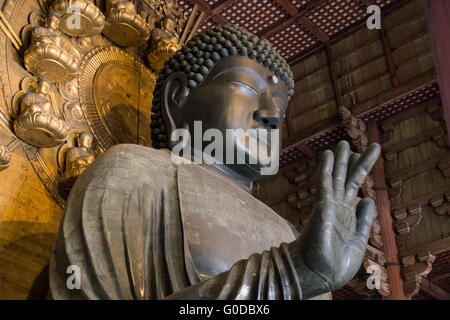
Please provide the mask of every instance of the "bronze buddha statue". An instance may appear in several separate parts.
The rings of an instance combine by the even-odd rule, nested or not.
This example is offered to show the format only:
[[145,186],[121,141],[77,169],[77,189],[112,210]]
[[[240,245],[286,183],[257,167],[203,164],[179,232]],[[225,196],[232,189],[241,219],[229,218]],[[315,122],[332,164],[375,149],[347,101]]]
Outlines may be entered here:
[[[380,149],[376,144],[371,145],[363,155],[351,154],[348,142],[340,142],[335,153],[324,151],[321,162],[316,203],[308,224],[300,236],[292,225],[250,194],[249,185],[262,177],[263,169],[270,165],[259,160],[258,154],[236,139],[226,153],[227,157],[245,154],[245,164],[196,164],[196,154],[205,152],[205,145],[193,143],[193,163],[176,163],[170,150],[178,142],[172,138],[175,131],[182,128],[195,137],[196,122],[201,121],[204,130],[215,129],[223,133],[231,129],[277,131],[281,126],[289,100],[293,94],[294,82],[289,66],[269,43],[236,26],[219,26],[195,36],[166,63],[158,78],[154,94],[152,124],[152,139],[155,149],[134,145],[119,145],[112,147],[94,161],[77,180],[70,194],[50,262],[50,292],[53,299],[308,299],[325,294],[342,286],[352,279],[361,266],[375,210],[373,200],[363,199],[357,204],[358,190],[378,157]],[[69,276],[66,272],[71,265],[76,265],[81,273],[81,288],[69,289],[66,284]],[[251,158],[258,159],[255,163],[247,162]],[[272,146],[261,143],[267,149]]]

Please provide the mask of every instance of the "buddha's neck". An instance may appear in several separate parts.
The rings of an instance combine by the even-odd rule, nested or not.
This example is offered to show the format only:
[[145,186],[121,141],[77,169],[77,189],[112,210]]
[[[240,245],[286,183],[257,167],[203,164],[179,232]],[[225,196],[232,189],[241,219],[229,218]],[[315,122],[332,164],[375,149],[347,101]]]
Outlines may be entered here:
[[246,178],[239,175],[224,165],[213,165],[209,167],[213,167],[216,171],[225,176],[229,178],[238,184],[244,189],[249,192],[251,192],[253,187],[253,182]]
[[[240,186],[247,192],[251,192],[253,187],[253,182],[251,181],[247,178],[241,175],[230,169],[230,168],[223,164],[216,164],[210,165],[206,164],[205,165],[203,161],[198,161],[195,163],[202,163],[201,166],[214,171],[232,180]],[[195,162],[196,155],[195,151],[192,157],[192,161]]]
[[[253,182],[246,178],[238,174],[225,165],[216,164],[212,165],[205,164],[202,159],[198,161],[195,161],[196,157],[195,155],[192,155],[190,161],[193,163],[202,163],[198,164],[205,168],[212,171],[216,172],[221,175],[226,177],[233,181],[246,191],[250,193],[253,187]],[[167,149],[160,149],[170,154],[171,154],[171,150]]]

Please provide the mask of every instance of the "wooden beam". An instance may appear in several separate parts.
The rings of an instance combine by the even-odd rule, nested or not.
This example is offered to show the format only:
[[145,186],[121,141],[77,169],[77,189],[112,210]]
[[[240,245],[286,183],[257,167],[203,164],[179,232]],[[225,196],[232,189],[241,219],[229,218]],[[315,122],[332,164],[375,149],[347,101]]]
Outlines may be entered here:
[[413,248],[409,249],[404,249],[400,250],[399,255],[402,257],[413,255],[414,255],[419,252],[428,251],[435,255],[445,252],[450,250],[450,236],[445,238],[429,243]]
[[376,4],[376,1],[374,0],[359,0],[363,3],[362,4],[368,7],[371,5]]
[[404,110],[399,113],[394,115],[383,121],[383,126],[386,125],[390,124],[394,125],[395,124],[403,121],[414,116],[422,113],[426,111],[428,106],[437,105],[440,101],[440,97],[436,96],[414,106]]
[[336,66],[334,57],[333,56],[331,47],[328,45],[326,45],[326,50],[328,65],[331,80],[335,96],[337,103],[337,107],[344,106],[341,90],[338,78]]
[[420,288],[427,293],[439,300],[450,300],[450,294],[446,291],[433,282],[429,280],[426,278],[422,278],[421,282],[420,283]]
[[313,158],[317,155],[316,154],[306,143],[303,143],[296,146],[296,148],[300,151],[307,156],[311,158]]
[[209,5],[207,1],[203,0],[189,0],[190,3],[195,5],[196,3],[207,15],[211,14],[212,10],[211,6]]
[[292,137],[285,141],[282,144],[286,146],[281,149],[284,151],[294,148],[298,145],[309,140],[314,137],[330,131],[341,126],[341,119],[337,113],[336,115],[332,116],[317,123],[310,127],[306,128],[302,130]]
[[[387,105],[392,102],[404,97],[411,93],[437,82],[435,70],[434,70],[414,79],[407,83],[383,93],[364,103],[357,106],[354,110],[354,116],[360,118],[372,112],[377,109]],[[340,116],[336,113],[336,114],[314,125],[299,132],[283,142],[283,151],[293,148],[297,145],[306,141],[325,132],[328,132],[340,126],[341,120]]]
[[407,139],[405,139],[397,143],[386,147],[384,150],[387,153],[392,151],[399,152],[403,151],[412,147],[418,145],[427,141],[431,139],[433,136],[438,134],[442,132],[443,130],[441,126],[437,126],[433,128],[425,131],[417,135]]
[[445,270],[438,273],[433,273],[432,277],[429,276],[428,278],[432,281],[435,282],[437,282],[444,279],[449,278],[450,278],[450,272],[449,270]]
[[[390,294],[385,298],[388,300],[406,300],[403,288],[403,281],[400,272],[400,266],[398,256],[398,250],[395,238],[395,234],[393,228],[393,222],[390,209],[390,203],[387,190],[382,156],[380,156],[373,168],[372,175],[376,192],[376,197],[375,201],[378,212],[378,217],[380,222],[382,239],[383,239],[383,251],[385,255],[386,262],[390,264],[386,265],[388,275],[388,279],[390,290]],[[370,143],[380,143],[380,133],[376,122],[372,121],[368,123],[368,138]]]
[[301,51],[299,54],[293,56],[287,60],[288,64],[292,66],[309,57],[315,54],[324,48],[325,44],[321,43],[322,42],[318,42],[314,45],[308,50]]
[[306,16],[300,16],[297,21],[307,30],[322,42],[327,43],[330,39],[327,33],[326,33],[309,20]]
[[292,106],[293,108],[292,104],[291,106],[287,108],[286,113],[286,119],[287,131],[288,137],[291,137],[293,135],[294,131],[293,121],[292,116]]
[[289,16],[281,19],[272,25],[264,29],[257,34],[260,36],[267,38],[277,33],[287,27],[295,23],[300,17],[305,16],[311,11],[323,4],[329,0],[312,0],[307,3],[302,10],[297,12],[294,16]]
[[275,2],[279,4],[288,14],[292,16],[296,16],[298,12],[296,6],[292,4],[292,2],[288,0],[275,0]]
[[380,94],[357,106],[354,111],[355,116],[362,117],[370,113],[374,110],[378,108],[389,104],[393,102],[409,95],[409,94],[419,90],[437,82],[437,78],[435,69],[430,71],[410,80],[406,83],[401,84],[399,87],[391,89]]
[[[227,19],[221,15],[219,14],[220,10],[214,11],[214,8],[210,5],[204,0],[190,0],[188,1],[192,4],[197,4],[201,9],[201,11],[205,12],[205,16],[204,21],[212,20],[216,23],[221,25],[229,23]],[[216,6],[221,5],[226,5],[231,1],[227,0],[222,2],[225,2],[216,4]]]
[[[391,208],[393,212],[397,210],[406,209],[408,209],[409,206],[419,204],[423,206],[429,204],[430,200],[435,197],[444,195],[446,193],[450,192],[450,188],[447,186],[444,187],[436,190],[419,196],[414,197],[413,199],[394,206]],[[421,251],[425,251],[425,248],[424,250]]]
[[425,4],[428,20],[428,25],[434,51],[435,60],[437,73],[439,81],[444,112],[444,116],[447,126],[449,143],[450,141],[450,63],[449,59],[450,55],[450,41],[448,41],[448,30],[450,30],[450,22],[449,18],[450,14],[450,2],[447,0],[425,0]]
[[292,17],[288,16],[286,17],[281,19],[256,34],[260,37],[269,38],[290,26],[296,21],[296,17]]
[[399,86],[399,79],[397,75],[397,70],[393,56],[392,50],[388,36],[382,28],[379,32],[380,36],[383,46],[387,62],[391,79],[393,87],[395,88]]

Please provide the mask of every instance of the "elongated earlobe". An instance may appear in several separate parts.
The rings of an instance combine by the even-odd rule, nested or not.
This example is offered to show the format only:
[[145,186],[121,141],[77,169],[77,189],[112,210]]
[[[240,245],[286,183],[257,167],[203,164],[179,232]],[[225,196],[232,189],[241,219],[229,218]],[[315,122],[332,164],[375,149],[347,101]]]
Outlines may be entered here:
[[185,99],[189,94],[190,91],[187,85],[187,78],[185,73],[181,72],[177,72],[172,74],[168,77],[164,83],[163,89],[162,104],[161,108],[164,121],[167,127],[167,132],[169,138],[173,130],[181,127],[183,122],[183,103]]

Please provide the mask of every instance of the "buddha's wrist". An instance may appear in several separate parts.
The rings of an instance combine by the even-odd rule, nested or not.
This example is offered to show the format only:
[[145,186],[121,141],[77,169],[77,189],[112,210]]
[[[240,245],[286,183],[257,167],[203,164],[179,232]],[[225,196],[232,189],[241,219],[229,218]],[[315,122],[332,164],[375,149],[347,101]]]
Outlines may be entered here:
[[331,291],[331,287],[326,281],[310,268],[306,262],[304,257],[300,253],[298,248],[299,240],[297,240],[289,245],[289,250],[299,279],[302,292],[302,299],[304,300],[326,293]]

